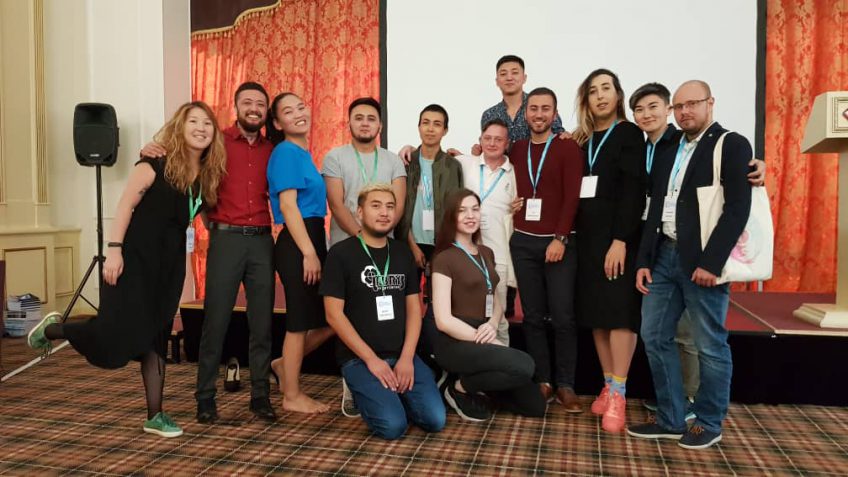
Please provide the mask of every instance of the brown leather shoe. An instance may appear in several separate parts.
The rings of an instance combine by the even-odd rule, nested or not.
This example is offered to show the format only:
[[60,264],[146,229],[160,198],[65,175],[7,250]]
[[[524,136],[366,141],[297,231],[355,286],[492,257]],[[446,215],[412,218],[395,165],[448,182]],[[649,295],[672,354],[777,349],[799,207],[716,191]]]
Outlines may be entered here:
[[571,388],[558,388],[556,391],[556,401],[563,406],[566,412],[576,414],[584,412],[577,396]]
[[546,402],[547,403],[551,403],[554,399],[554,391],[551,385],[547,383],[539,383],[540,391]]

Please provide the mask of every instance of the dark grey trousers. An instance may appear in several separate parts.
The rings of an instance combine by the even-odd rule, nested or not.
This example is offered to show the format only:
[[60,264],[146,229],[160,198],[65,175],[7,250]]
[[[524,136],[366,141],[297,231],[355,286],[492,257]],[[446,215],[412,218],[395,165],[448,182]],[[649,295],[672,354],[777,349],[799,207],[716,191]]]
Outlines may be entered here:
[[273,239],[271,235],[245,235],[235,232],[212,229],[210,233],[210,242],[207,258],[207,273],[205,291],[204,318],[199,349],[197,384],[195,396],[197,400],[214,398],[215,394],[223,345],[240,284],[244,284],[247,303],[247,317],[250,334],[249,343],[249,352],[252,398],[268,398],[271,348],[271,323],[274,299]]

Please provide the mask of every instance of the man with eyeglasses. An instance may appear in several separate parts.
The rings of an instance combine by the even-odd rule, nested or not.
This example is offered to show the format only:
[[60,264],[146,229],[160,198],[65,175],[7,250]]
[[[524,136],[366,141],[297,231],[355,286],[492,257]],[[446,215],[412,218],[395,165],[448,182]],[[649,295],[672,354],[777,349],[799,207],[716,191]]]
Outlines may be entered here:
[[[636,287],[643,295],[641,332],[651,368],[657,399],[656,421],[630,427],[627,432],[634,437],[675,439],[683,448],[700,449],[709,447],[722,440],[722,421],[726,414],[729,402],[732,362],[725,321],[729,300],[729,284],[716,284],[717,279],[746,224],[751,206],[751,185],[747,179],[752,150],[748,140],[736,133],[729,133],[723,138],[721,176],[725,201],[723,212],[705,247],[701,247],[697,188],[713,184],[713,153],[719,139],[727,131],[713,120],[714,99],[706,82],[692,79],[680,86],[674,96],[672,108],[682,132],[674,153],[655,158],[651,173],[652,199],[637,259]],[[685,419],[687,404],[682,387],[680,358],[674,338],[679,320],[685,308],[691,316],[692,331],[699,354],[700,385],[695,397],[694,410],[697,419],[688,430]]]

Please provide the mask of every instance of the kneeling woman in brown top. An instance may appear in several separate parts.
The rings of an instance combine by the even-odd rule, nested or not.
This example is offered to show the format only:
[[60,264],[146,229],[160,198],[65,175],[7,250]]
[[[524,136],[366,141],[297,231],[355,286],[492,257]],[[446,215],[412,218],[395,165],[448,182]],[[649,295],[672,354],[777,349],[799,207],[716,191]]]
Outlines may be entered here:
[[534,361],[527,353],[506,346],[495,338],[499,321],[504,319],[503,306],[493,292],[500,278],[495,271],[493,250],[480,244],[480,201],[478,196],[468,189],[461,189],[452,193],[448,197],[432,264],[433,307],[438,334],[434,344],[435,361],[453,378],[448,380],[444,392],[445,399],[464,420],[481,421],[491,418],[490,410],[477,393],[484,393],[503,405],[505,409],[527,416],[544,416],[546,403],[537,385],[533,383]]

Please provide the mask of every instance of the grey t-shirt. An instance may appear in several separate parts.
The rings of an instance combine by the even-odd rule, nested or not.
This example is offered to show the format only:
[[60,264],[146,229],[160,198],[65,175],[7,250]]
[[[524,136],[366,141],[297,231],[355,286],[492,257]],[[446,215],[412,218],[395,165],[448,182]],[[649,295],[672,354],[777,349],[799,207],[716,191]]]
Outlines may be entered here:
[[[347,144],[330,150],[324,158],[321,172],[322,176],[342,179],[344,187],[344,204],[356,218],[357,201],[359,192],[374,176],[374,183],[384,183],[391,184],[394,179],[407,176],[406,171],[402,161],[397,155],[383,148],[377,148],[377,167],[376,174],[374,174],[374,153],[360,154],[364,169],[365,181],[352,144]],[[330,247],[349,237],[349,236],[332,217],[330,231]]]

